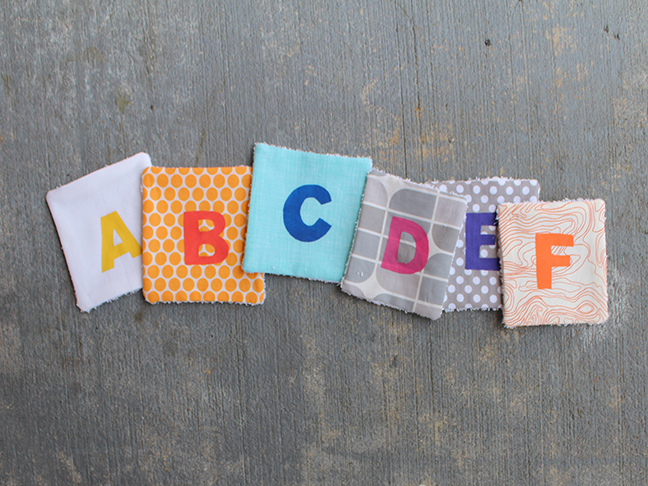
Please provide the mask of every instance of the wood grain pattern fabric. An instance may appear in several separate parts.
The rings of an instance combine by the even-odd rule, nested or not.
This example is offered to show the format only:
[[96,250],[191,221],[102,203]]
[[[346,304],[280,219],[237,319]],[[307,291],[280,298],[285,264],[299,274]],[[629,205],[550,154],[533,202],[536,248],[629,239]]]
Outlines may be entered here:
[[442,192],[427,185],[418,184],[374,170],[368,176],[355,238],[342,286],[343,291],[355,296],[434,319],[441,316],[448,278],[456,244],[466,211],[466,200],[462,197]]
[[152,165],[149,156],[144,152],[94,172],[47,193],[47,201],[56,226],[74,287],[78,307],[86,312],[103,303],[142,288],[141,227],[142,207],[140,188],[142,171]]
[[605,201],[597,200],[529,203],[506,203],[498,206],[498,213],[503,285],[503,322],[508,327],[527,326],[548,324],[603,323],[608,317],[607,266],[605,222]]
[[475,309],[488,310],[496,310],[502,308],[500,267],[498,253],[496,233],[496,210],[498,205],[508,201],[518,203],[523,201],[538,202],[540,187],[537,180],[501,178],[492,178],[463,181],[451,181],[433,182],[429,184],[440,190],[458,194],[466,198],[468,205],[465,224],[460,233],[451,269],[444,307],[446,311]]
[[265,295],[263,274],[244,273],[242,266],[247,225],[247,217],[252,171],[251,167],[223,167],[219,168],[151,168],[142,173],[143,247],[143,294],[148,302],[233,302],[259,305],[264,301]]

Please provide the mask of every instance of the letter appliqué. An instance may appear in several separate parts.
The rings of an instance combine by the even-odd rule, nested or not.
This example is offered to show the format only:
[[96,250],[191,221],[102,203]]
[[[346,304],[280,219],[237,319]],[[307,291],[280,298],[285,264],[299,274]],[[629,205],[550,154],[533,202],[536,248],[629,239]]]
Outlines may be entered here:
[[[141,247],[127,227],[119,215],[117,210],[105,216],[101,217],[102,245],[102,273],[114,268],[114,260],[129,252],[132,258],[142,255]],[[114,245],[114,235],[115,231],[121,240],[120,244]]]
[[322,238],[331,228],[330,224],[320,218],[312,225],[305,224],[301,216],[301,209],[305,200],[309,198],[313,198],[323,205],[331,202],[331,198],[330,194],[324,187],[317,185],[303,185],[294,190],[287,198],[283,208],[283,216],[284,224],[289,234],[294,238],[303,242],[313,242]]

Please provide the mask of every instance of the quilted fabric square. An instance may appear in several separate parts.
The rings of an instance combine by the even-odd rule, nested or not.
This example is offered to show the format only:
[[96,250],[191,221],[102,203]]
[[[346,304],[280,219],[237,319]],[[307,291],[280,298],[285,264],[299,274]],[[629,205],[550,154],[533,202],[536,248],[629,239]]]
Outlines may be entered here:
[[463,197],[442,192],[427,185],[418,184],[373,170],[368,176],[357,230],[342,286],[343,291],[355,296],[434,319],[441,316],[450,269],[456,245],[466,212],[467,202]]
[[498,205],[505,202],[538,201],[540,188],[536,180],[519,180],[498,177],[475,180],[432,182],[431,185],[443,191],[459,194],[467,199],[468,205],[465,224],[460,233],[451,269],[444,307],[446,311],[471,309],[496,310],[502,308],[500,267],[496,234],[496,210]]
[[141,257],[141,195],[140,188],[142,171],[152,165],[149,156],[143,152],[94,172],[70,183],[48,192],[46,199],[55,223],[75,290],[78,308],[87,312],[105,302],[142,288]]
[[222,167],[218,168],[150,168],[142,174],[143,193],[142,197],[143,273],[143,294],[148,302],[234,302],[259,305],[265,299],[263,274],[244,272],[242,266],[246,233],[249,196],[252,174],[251,167]]
[[371,159],[309,153],[259,143],[255,146],[254,159],[254,176],[250,203],[249,224],[245,253],[244,268],[246,272],[262,272],[335,282],[341,282],[351,246],[367,174],[371,169]]
[[528,326],[546,324],[603,323],[608,317],[607,268],[605,224],[605,201],[597,200],[526,203],[503,203],[498,209],[503,288],[503,320],[506,327]]

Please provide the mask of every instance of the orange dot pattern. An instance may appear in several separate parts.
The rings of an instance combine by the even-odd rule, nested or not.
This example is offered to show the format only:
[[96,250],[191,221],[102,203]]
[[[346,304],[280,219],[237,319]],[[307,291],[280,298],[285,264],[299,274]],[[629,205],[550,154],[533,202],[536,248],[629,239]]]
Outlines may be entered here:
[[[264,276],[259,273],[246,273],[242,270],[252,170],[249,166],[214,168],[148,168],[142,173],[143,195],[143,235],[142,239],[143,279],[143,295],[149,303],[165,302],[233,302],[251,304],[261,304],[265,299]],[[197,211],[217,211],[223,215],[226,225],[220,236],[226,241],[230,251],[224,261],[218,264],[186,265],[184,261],[184,212]],[[213,254],[215,248],[203,244],[198,253],[203,257]],[[210,220],[200,222],[199,231],[208,231],[214,226]]]

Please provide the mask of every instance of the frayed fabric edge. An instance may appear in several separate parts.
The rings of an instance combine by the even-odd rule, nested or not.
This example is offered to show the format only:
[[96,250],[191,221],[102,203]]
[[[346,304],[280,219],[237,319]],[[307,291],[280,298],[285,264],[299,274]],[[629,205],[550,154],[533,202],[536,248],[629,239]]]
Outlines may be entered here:
[[370,156],[357,156],[345,155],[334,153],[322,153],[310,151],[291,148],[279,145],[272,144],[264,142],[254,142],[254,150],[256,150],[257,145],[263,145],[271,147],[276,148],[287,150],[295,152],[317,155],[335,156],[340,157],[355,159],[367,159],[371,160],[373,166],[373,161]]
[[427,316],[422,315],[412,311],[408,311],[404,309],[382,302],[369,299],[363,297],[359,297],[349,292],[342,287],[340,287],[341,291],[345,294],[350,296],[360,301],[365,301],[375,305],[382,306],[393,309],[397,310],[406,314],[414,315],[432,321],[438,320],[443,314],[443,312],[441,312],[440,316],[436,318],[432,318]]
[[75,296],[76,304],[78,308],[79,308],[81,312],[89,313],[94,310],[103,305],[109,303],[111,303],[125,296],[134,294],[141,291],[142,287],[137,288],[126,292],[110,299],[103,302],[87,310],[82,309],[78,304],[77,295],[76,290],[73,285]]
[[159,301],[154,303],[149,301],[144,297],[145,302],[150,305],[164,304],[175,304],[179,305],[184,304],[212,304],[210,305],[219,304],[235,304],[247,306],[257,306],[262,305],[265,301],[265,295],[263,301],[255,303],[244,302],[226,301]]

